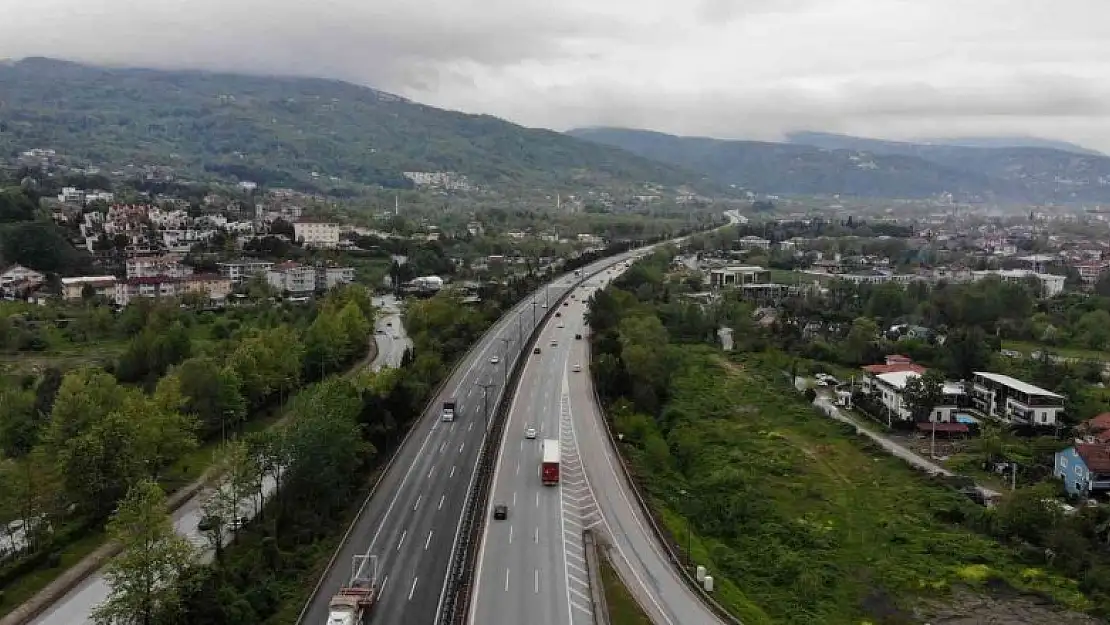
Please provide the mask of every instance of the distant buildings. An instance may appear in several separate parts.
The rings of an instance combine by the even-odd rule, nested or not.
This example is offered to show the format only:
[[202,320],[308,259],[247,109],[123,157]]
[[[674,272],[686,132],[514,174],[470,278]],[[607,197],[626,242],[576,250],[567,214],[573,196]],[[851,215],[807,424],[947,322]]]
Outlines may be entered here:
[[280,291],[296,294],[305,294],[320,290],[327,290],[331,288],[353,282],[354,278],[354,268],[325,265],[311,266],[289,261],[275,265],[266,271],[267,282],[274,288]]
[[220,276],[227,278],[234,284],[239,284],[250,279],[255,276],[266,274],[275,264],[273,262],[255,259],[245,258],[237,260],[217,263],[219,270]]
[[322,249],[335,249],[339,244],[341,231],[341,227],[339,223],[316,222],[305,221],[301,220],[294,223],[294,237],[296,241],[307,247]]

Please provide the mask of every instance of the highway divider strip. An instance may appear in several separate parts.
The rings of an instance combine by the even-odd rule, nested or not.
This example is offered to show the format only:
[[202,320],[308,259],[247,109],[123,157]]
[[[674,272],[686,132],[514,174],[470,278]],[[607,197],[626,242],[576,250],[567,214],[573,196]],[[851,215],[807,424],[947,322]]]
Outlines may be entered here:
[[[593,380],[592,366],[590,372],[590,383],[592,394],[604,427],[608,444],[614,452],[621,468],[622,477],[629,486],[639,507],[648,521],[656,540],[662,547],[673,568],[681,573],[682,577],[708,608],[724,621],[733,625],[744,625],[741,621],[731,614],[708,593],[685,566],[675,550],[674,545],[661,527],[628,466],[619,447],[610,422]],[[587,351],[588,362],[592,363],[592,340]],[[690,561],[694,561],[691,554]]]
[[584,553],[587,566],[587,576],[590,592],[593,614],[593,621],[595,625],[610,625],[609,613],[598,561],[598,548],[593,531],[588,528],[583,530],[583,539]]
[[[511,372],[509,383],[504,388],[512,391],[503,393],[491,419],[490,430],[480,454],[477,483],[468,500],[463,515],[460,536],[460,544],[452,555],[451,569],[445,582],[447,586],[446,601],[437,621],[439,625],[465,625],[469,608],[472,580],[481,546],[481,534],[487,521],[484,512],[491,488],[495,463],[501,448],[506,418],[526,363],[544,327],[555,313],[561,309],[564,301],[581,285],[619,262],[614,260],[595,272],[583,275],[550,305],[525,342]],[[621,256],[634,250],[627,250],[616,255]]]

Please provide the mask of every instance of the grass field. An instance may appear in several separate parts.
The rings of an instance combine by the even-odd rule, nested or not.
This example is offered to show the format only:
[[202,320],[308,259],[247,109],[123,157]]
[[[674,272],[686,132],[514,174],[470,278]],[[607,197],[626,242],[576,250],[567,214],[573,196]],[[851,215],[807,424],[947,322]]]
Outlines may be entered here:
[[1045,351],[1058,356],[1083,360],[1094,360],[1110,364],[1110,352],[1066,347],[1059,347],[1043,345],[1031,342],[1007,340],[1002,342],[1002,348],[1019,352],[1028,358],[1035,351]]
[[904,622],[918,597],[946,595],[951,588],[998,583],[1041,593],[1068,607],[1086,610],[1090,602],[1077,591],[1075,581],[1023,566],[1011,550],[969,528],[968,520],[985,512],[958,494],[932,482],[859,439],[851,431],[821,417],[787,386],[778,366],[769,365],[758,356],[735,355],[730,362],[715,351],[700,347],[680,347],[682,362],[671,384],[671,398],[659,421],[668,427],[664,435],[654,419],[618,413],[616,427],[638,444],[631,456],[668,531],[684,545],[689,518],[694,531],[693,558],[717,577],[717,599],[746,623],[799,623],[821,625]]
[[610,625],[652,625],[650,620],[643,611],[618,575],[605,555],[599,553],[598,564],[604,594],[608,609]]

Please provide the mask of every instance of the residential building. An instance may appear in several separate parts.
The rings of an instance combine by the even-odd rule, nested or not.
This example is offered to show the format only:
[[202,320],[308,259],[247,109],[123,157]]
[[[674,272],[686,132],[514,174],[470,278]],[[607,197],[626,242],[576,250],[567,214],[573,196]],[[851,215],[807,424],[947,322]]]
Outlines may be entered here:
[[1076,264],[1075,268],[1081,281],[1087,286],[1090,287],[1097,283],[1099,279],[1110,267],[1110,262],[1098,260],[1100,261],[1092,261]]
[[1110,444],[1110,412],[1106,412],[1098,415],[1080,424],[1076,429],[1076,443],[1091,443]]
[[1110,491],[1110,447],[1102,444],[1092,444],[1082,443],[1055,453],[1054,476],[1063,480],[1065,488],[1069,494],[1079,497],[1089,497],[1093,495]]
[[4,270],[0,275],[0,287],[6,289],[10,289],[18,287],[35,287],[41,285],[44,281],[46,277],[42,273],[21,265],[15,264]]
[[78,300],[83,297],[85,286],[90,287],[96,296],[110,299],[114,299],[117,280],[116,276],[84,276],[61,278],[63,300]]
[[715,288],[720,288],[728,286],[748,284],[763,284],[769,281],[770,272],[761,266],[730,266],[722,268],[710,270],[710,285]]
[[1050,298],[1063,292],[1066,277],[1062,275],[1040,273],[1029,270],[1016,269],[1012,270],[988,270],[972,272],[972,280],[977,281],[994,275],[1006,282],[1023,282],[1035,278],[1041,285],[1041,297]]
[[416,278],[412,282],[412,286],[418,290],[429,291],[438,291],[443,287],[444,283],[443,279],[438,276],[425,276]]
[[245,258],[233,261],[216,263],[221,276],[229,279],[233,284],[239,284],[257,275],[264,275],[274,266],[274,262],[248,258]]
[[[892,420],[911,420],[913,416],[909,407],[904,400],[904,393],[909,380],[919,377],[926,371],[923,367],[911,364],[891,365],[872,365],[872,367],[884,367],[891,370],[870,375],[866,388],[882,405]],[[944,381],[942,388],[944,401],[934,407],[927,419],[932,423],[954,423],[963,401],[964,391],[963,386],[957,382]]]
[[141,297],[157,299],[174,297],[184,292],[178,288],[182,279],[162,276],[145,277],[131,278],[116,284],[114,295],[115,303],[119,306],[128,306],[133,299]]
[[314,267],[289,261],[275,265],[265,272],[267,281],[273,288],[283,292],[296,293],[312,293],[316,288],[316,271]]
[[179,284],[180,294],[189,293],[203,293],[211,300],[215,302],[222,302],[231,294],[232,288],[231,280],[218,274],[195,274],[182,279]]
[[1063,409],[1064,397],[1060,395],[1006,375],[987,372],[973,372],[972,404],[983,413],[1010,423],[1025,424],[1041,426],[1052,426],[1056,424]]
[[152,257],[136,257],[127,259],[125,265],[127,279],[150,277],[163,277],[182,278],[193,274],[193,268],[181,262],[181,257],[168,255]]
[[737,243],[741,249],[769,249],[771,246],[771,241],[763,238],[752,235],[748,235],[739,239]]
[[326,249],[331,249],[337,247],[340,240],[341,226],[336,223],[298,221],[293,224],[295,240],[305,246]]
[[327,290],[338,286],[352,283],[354,281],[355,271],[353,267],[331,266],[318,266],[316,269],[316,290]]

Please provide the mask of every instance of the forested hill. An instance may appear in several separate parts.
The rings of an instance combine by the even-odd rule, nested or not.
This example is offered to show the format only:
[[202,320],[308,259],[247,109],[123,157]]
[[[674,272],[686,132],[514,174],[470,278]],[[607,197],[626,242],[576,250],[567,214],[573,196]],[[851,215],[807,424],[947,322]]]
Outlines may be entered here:
[[640,187],[644,182],[674,187],[695,183],[702,191],[713,191],[714,185],[699,182],[700,175],[551,131],[525,128],[490,116],[461,114],[423,105],[387,93],[332,80],[252,76],[184,71],[101,68],[48,59],[34,58],[0,64],[0,153],[5,157],[33,148],[48,148],[108,169],[148,165],[167,166],[183,173],[214,175],[272,185],[317,189],[322,187],[373,184],[396,188],[412,186],[402,172],[457,172],[473,183],[490,187]]
[[675,136],[642,130],[619,128],[583,128],[567,132],[572,136],[620,148],[659,161],[705,173],[722,184],[738,185],[760,193],[802,194],[834,194],[888,198],[929,198],[950,194],[959,201],[1037,203],[1110,202],[1110,157],[1099,154],[1079,154],[1056,149],[1032,147],[991,148],[910,144],[815,133],[799,133],[788,143],[778,143]]

